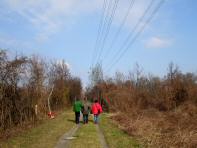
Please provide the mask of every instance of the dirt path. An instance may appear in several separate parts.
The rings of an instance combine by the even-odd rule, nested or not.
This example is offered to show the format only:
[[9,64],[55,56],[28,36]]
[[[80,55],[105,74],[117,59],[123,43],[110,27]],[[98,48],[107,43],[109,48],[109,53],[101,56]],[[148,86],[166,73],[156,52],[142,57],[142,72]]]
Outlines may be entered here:
[[84,125],[80,121],[80,126],[76,125],[73,119],[74,113],[69,110],[57,116],[56,119],[43,121],[43,123],[34,128],[31,129],[15,137],[9,139],[5,141],[0,141],[0,147],[5,148],[12,148],[10,147],[17,148],[46,148],[44,147],[51,148],[106,148],[111,147],[109,148],[132,147],[140,147],[137,141],[136,141],[126,134],[122,130],[118,129],[116,125],[113,124],[107,114],[102,114],[99,126],[94,124],[92,115],[90,118],[89,123]]
[[108,146],[102,131],[101,130],[99,126],[100,125],[96,125],[97,133],[98,133],[100,142],[103,148],[108,148]]
[[55,147],[56,148],[68,148],[70,143],[70,140],[76,137],[73,137],[77,131],[81,126],[82,125],[76,125],[76,126],[62,136]]
[[90,123],[86,125],[82,125],[84,124],[77,125],[69,131],[62,136],[58,142],[55,148],[79,148],[77,147],[84,148],[91,147],[98,148],[108,148],[108,146],[106,142],[105,138],[102,131],[99,126],[100,125],[96,125],[91,122],[92,123]]

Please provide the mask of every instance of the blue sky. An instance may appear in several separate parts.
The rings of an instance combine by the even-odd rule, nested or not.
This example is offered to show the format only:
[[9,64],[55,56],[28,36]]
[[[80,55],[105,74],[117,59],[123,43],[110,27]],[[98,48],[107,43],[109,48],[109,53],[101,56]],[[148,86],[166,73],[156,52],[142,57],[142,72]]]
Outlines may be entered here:
[[[97,61],[93,53],[97,35],[99,23],[101,18],[103,0],[25,0],[0,0],[0,48],[7,49],[12,53],[18,52],[26,55],[37,54],[47,59],[65,60],[70,66],[71,72],[75,75],[81,77],[85,86],[88,82],[88,72],[92,63]],[[126,73],[132,70],[136,62],[143,67],[145,73],[150,73],[161,76],[167,72],[167,66],[171,61],[178,65],[183,72],[197,72],[197,63],[196,59],[197,55],[197,0],[166,0],[162,6],[145,29],[118,62],[108,71],[107,70],[115,58],[114,54],[119,50],[128,34],[129,34],[151,1],[152,0],[136,0],[120,33],[111,51],[106,53],[110,45],[112,40],[120,25],[131,0],[120,0],[107,37],[100,59],[102,59],[104,71],[106,71],[106,75],[112,75],[116,70]],[[155,0],[152,10],[153,10],[159,0]],[[139,27],[146,23],[142,21]],[[151,11],[145,15],[150,16]]]

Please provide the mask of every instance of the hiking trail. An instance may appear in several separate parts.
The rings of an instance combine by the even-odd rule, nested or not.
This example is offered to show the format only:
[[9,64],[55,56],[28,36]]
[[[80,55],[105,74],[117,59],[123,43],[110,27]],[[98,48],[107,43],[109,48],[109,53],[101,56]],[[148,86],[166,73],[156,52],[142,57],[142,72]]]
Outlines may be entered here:
[[41,124],[17,136],[10,138],[5,141],[0,141],[0,147],[7,148],[14,147],[19,148],[17,147],[24,148],[46,148],[44,147],[51,148],[109,148],[132,147],[140,147],[137,141],[118,128],[112,121],[109,117],[108,114],[104,113],[100,116],[99,124],[94,124],[93,119],[93,115],[89,115],[89,123],[84,125],[81,121],[79,125],[75,125],[74,114],[70,109],[58,115],[55,119],[47,120]]

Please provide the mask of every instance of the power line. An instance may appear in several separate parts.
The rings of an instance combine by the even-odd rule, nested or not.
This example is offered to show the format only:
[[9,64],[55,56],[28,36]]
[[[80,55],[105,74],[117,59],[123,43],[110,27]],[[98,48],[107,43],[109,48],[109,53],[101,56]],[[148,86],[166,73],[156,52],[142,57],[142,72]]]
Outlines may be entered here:
[[121,50],[123,50],[125,46],[129,40],[132,36],[133,34],[140,24],[144,19],[145,17],[148,13],[152,7],[154,3],[155,0],[151,0],[151,1],[148,6],[145,10],[142,15],[139,19],[135,26],[133,28],[128,35],[121,46],[120,46],[119,50],[115,53],[113,57],[115,57],[111,59],[113,60],[116,59],[119,54],[120,54]]
[[126,47],[116,60],[112,65],[111,63],[111,65],[107,71],[108,72],[110,71],[113,66],[117,63],[130,47],[131,47],[138,37],[143,31],[147,25],[152,19],[162,5],[165,1],[166,0],[161,0],[152,12],[150,16],[139,30],[133,38]]
[[101,43],[101,46],[100,51],[98,55],[98,63],[100,60],[100,58],[102,54],[106,40],[108,36],[112,22],[115,15],[116,10],[118,5],[119,0],[115,0],[114,5],[112,9],[111,15],[109,19],[109,21],[107,25],[106,31],[104,35],[104,37]]
[[111,43],[108,49],[103,58],[104,59],[108,56],[116,42],[122,29],[126,22],[130,12],[131,12],[132,9],[134,5],[135,1],[136,0],[131,0],[128,8],[126,12],[126,14],[123,19],[122,22],[119,27],[118,30],[113,38]]
[[127,37],[123,43],[120,47],[118,51],[115,53],[113,57],[114,57],[112,60],[116,59],[120,53],[122,49],[123,50],[125,46],[129,41],[133,34],[139,26],[142,21],[143,21],[145,17],[148,13],[152,7],[154,3],[155,0],[151,0],[151,1],[148,6],[143,13],[142,16],[141,16],[136,24],[130,32]]
[[109,3],[106,3],[106,13],[105,11],[103,18],[104,16],[103,21],[103,23],[100,34],[100,37],[99,37],[97,46],[95,47],[96,51],[95,57],[93,57],[93,61],[94,59],[93,64],[94,66],[94,60],[95,62],[98,60],[96,60],[98,56],[99,49],[102,39],[104,32],[105,34],[105,29],[108,21],[108,17],[110,14],[110,12],[112,5],[113,0],[109,0]]
[[111,16],[109,21],[105,35],[102,43],[101,46],[100,52],[98,56],[98,61],[100,61],[100,58],[102,54],[105,44],[107,38],[109,33],[112,22],[117,8],[119,0],[116,0],[114,4],[114,5]]
[[96,52],[96,47],[97,49],[99,39],[101,32],[104,20],[104,17],[106,9],[107,4],[107,0],[104,0],[103,2],[102,11],[102,15],[100,21],[97,35],[95,45],[92,56],[92,63],[91,61],[93,67],[93,62]]
[[126,52],[133,44],[136,40],[138,37],[143,31],[147,25],[152,19],[159,9],[164,2],[166,0],[161,0],[154,10],[151,14],[149,18],[147,19],[145,23],[136,34],[134,37],[129,43],[125,49],[124,51],[123,49],[123,51],[118,58],[111,66],[108,70],[109,72],[113,66],[117,63]]

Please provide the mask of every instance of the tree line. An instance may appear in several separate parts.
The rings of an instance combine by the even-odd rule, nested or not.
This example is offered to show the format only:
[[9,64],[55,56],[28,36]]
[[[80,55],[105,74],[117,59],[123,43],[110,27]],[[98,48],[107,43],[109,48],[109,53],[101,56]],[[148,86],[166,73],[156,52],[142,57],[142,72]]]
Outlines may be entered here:
[[9,128],[15,126],[20,125],[26,122],[34,123],[37,120],[45,118],[48,112],[48,102],[47,98],[53,86],[54,86],[53,92],[50,99],[50,106],[53,111],[60,110],[71,104],[75,97],[80,97],[82,89],[82,84],[80,78],[76,77],[71,74],[67,64],[63,61],[59,62],[55,61],[49,61],[42,58],[34,55],[29,57],[22,55],[15,55],[15,57],[11,57],[6,50],[0,50],[0,131],[4,131]]
[[143,69],[137,63],[135,66],[133,71],[131,71],[126,75],[120,72],[116,72],[113,77],[104,77],[101,64],[96,65],[92,70],[90,74],[90,84],[88,88],[87,86],[86,92],[91,98],[98,97],[111,98],[111,108],[118,108],[124,111],[130,108],[135,108],[137,107],[142,109],[149,108],[155,108],[161,111],[166,111],[174,109],[185,102],[189,102],[197,104],[197,75],[194,73],[182,73],[178,66],[171,62],[167,69],[167,74],[163,78],[149,74],[148,75],[144,74]]
[[106,98],[110,99],[109,108],[111,112],[115,113],[111,118],[115,120],[118,125],[127,133],[133,137],[136,137],[146,147],[196,147],[197,144],[196,139],[197,107],[197,74],[188,72],[186,73],[181,72],[178,66],[173,63],[170,63],[167,69],[167,72],[162,78],[151,74],[145,74],[142,67],[140,67],[137,63],[131,72],[130,70],[127,74],[120,72],[116,72],[113,77],[104,76],[102,69],[102,65],[98,64],[94,67],[90,73],[90,84],[86,90],[86,95],[93,98]]

